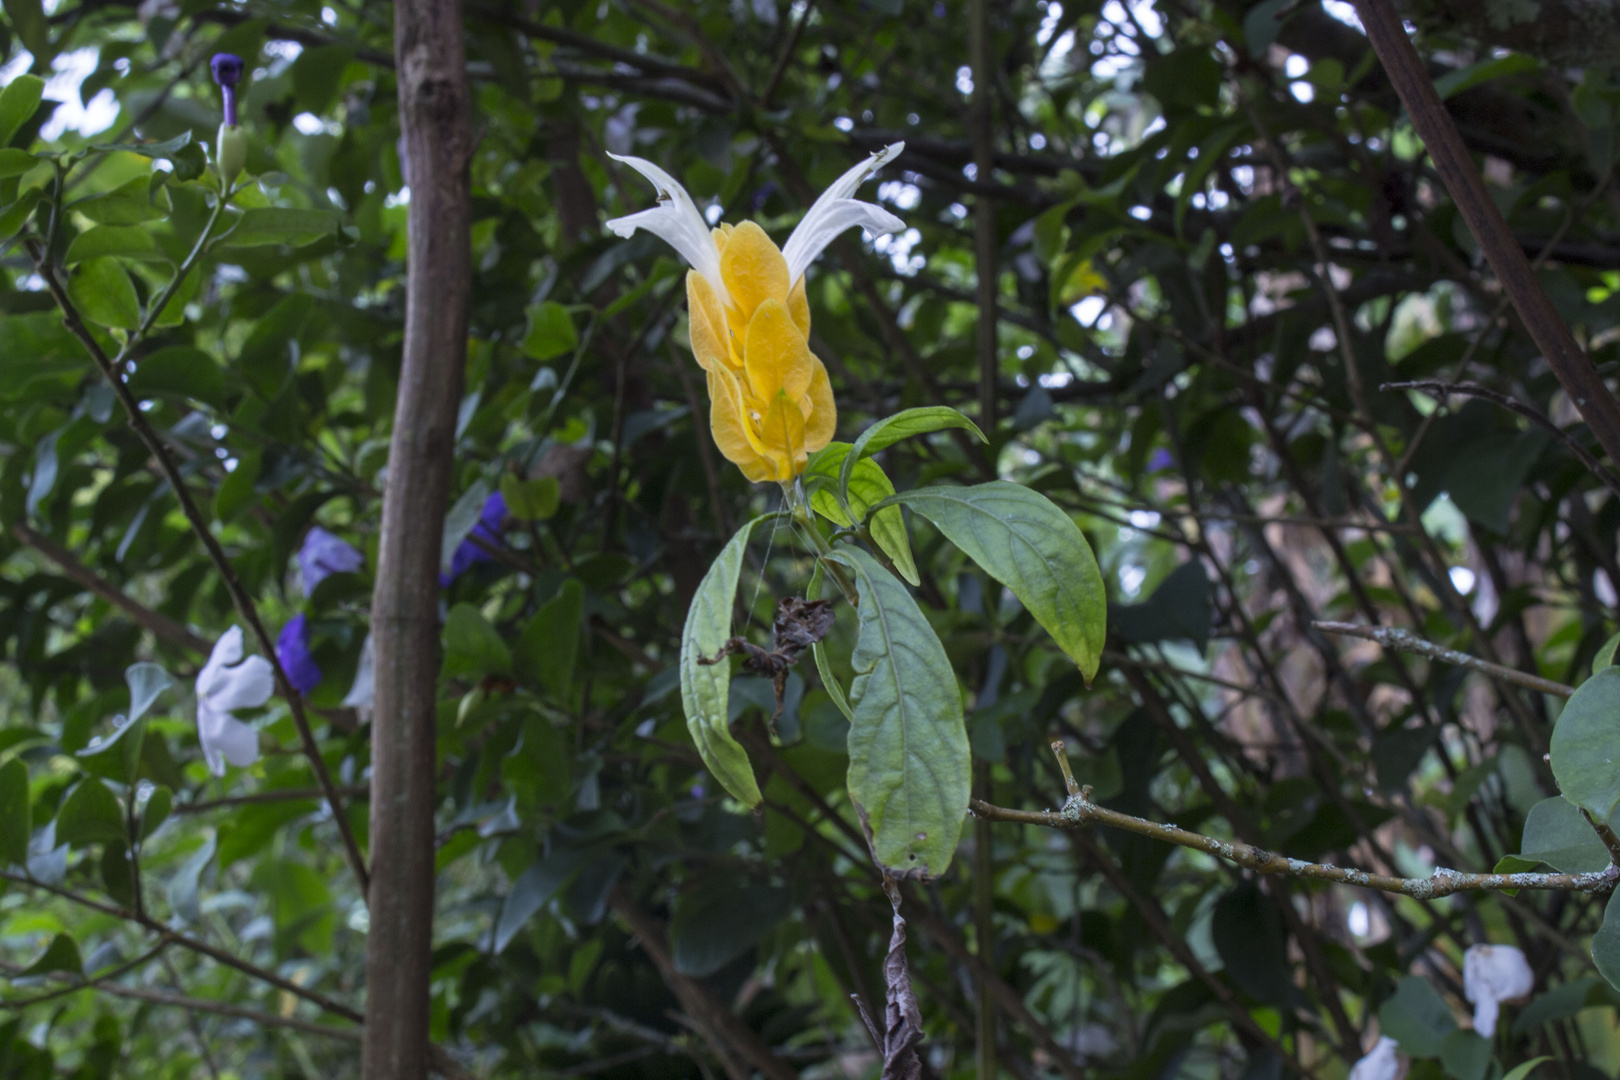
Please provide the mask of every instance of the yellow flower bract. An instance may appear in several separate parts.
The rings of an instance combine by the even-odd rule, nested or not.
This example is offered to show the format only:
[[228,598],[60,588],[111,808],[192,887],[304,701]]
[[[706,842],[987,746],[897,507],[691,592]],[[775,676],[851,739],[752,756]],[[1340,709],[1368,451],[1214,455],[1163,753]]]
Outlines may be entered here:
[[825,366],[809,349],[810,314],[803,279],[790,284],[787,262],[782,252],[758,224],[747,222],[737,226],[723,225],[712,231],[720,256],[720,273],[732,303],[724,304],[705,276],[693,270],[687,274],[691,348],[707,375],[711,406],[711,428],[719,450],[754,482],[789,482],[805,470],[808,456],[830,443],[836,426],[836,408]]

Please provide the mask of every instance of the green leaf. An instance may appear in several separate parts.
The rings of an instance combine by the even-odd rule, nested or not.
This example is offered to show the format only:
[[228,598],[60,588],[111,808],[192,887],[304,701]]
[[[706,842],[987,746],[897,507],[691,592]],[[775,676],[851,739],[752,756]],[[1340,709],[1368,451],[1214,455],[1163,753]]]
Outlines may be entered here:
[[1532,73],[1540,69],[1540,62],[1532,56],[1522,53],[1512,53],[1484,60],[1436,79],[1434,85],[1442,101],[1492,79],[1518,74]]
[[88,773],[124,784],[133,784],[136,780],[140,764],[146,726],[137,719],[123,721],[112,734],[98,739],[75,753],[80,764]]
[[133,284],[127,273],[115,258],[100,257],[83,262],[68,284],[69,295],[83,316],[92,322],[105,327],[133,330],[139,326],[140,316],[139,301]]
[[1599,972],[1615,990],[1620,990],[1620,908],[1616,898],[1620,896],[1620,890],[1616,890],[1607,901],[1602,925],[1593,935],[1591,941],[1591,956]]
[[216,834],[211,831],[206,836],[204,844],[191,855],[169,881],[166,891],[168,901],[176,917],[184,923],[194,923],[200,916],[198,896],[201,874],[214,856],[217,844]]
[[527,308],[528,328],[522,347],[525,354],[536,360],[545,361],[573,352],[577,346],[578,336],[570,313],[564,305],[550,301]]
[[115,189],[79,200],[69,205],[68,209],[79,213],[97,224],[125,226],[135,225],[165,217],[169,211],[160,199],[154,197],[154,191],[149,176],[142,175],[134,178]]
[[21,976],[34,976],[57,972],[62,972],[77,976],[82,975],[83,966],[79,950],[73,938],[66,933],[59,933],[53,939],[43,954],[30,965],[17,974]]
[[1397,1041],[1402,1051],[1414,1057],[1437,1057],[1446,1038],[1457,1028],[1455,1019],[1445,1001],[1427,980],[1418,976],[1406,976],[1399,981],[1396,993],[1382,1004],[1378,1013],[1381,1032]]
[[231,522],[254,502],[254,489],[261,472],[263,457],[260,451],[254,450],[244,454],[238,461],[237,467],[227,474],[219,486],[215,497],[214,510],[216,519],[226,523]]
[[441,573],[448,573],[457,548],[478,523],[484,503],[490,495],[490,486],[481,476],[462,493],[446,514],[443,529],[441,552]]
[[560,701],[566,702],[573,680],[583,616],[584,588],[578,580],[570,579],[563,583],[557,594],[537,611],[520,637],[514,657],[515,667],[520,679],[544,689]]
[[751,808],[761,803],[761,795],[745,750],[730,734],[727,721],[729,704],[730,664],[700,665],[698,659],[716,654],[731,635],[731,614],[746,546],[755,528],[776,515],[763,515],[745,524],[731,539],[709,569],[694,595],[683,630],[680,659],[682,701],[688,729],[707,768],[735,798]]
[[28,771],[24,762],[15,757],[0,767],[0,866],[26,864],[31,831],[30,794]]
[[1229,976],[1241,989],[1259,1002],[1279,1008],[1287,1008],[1296,997],[1284,928],[1276,908],[1251,880],[1234,887],[1215,904],[1211,924],[1211,938]]
[[965,488],[934,487],[899,493],[890,501],[909,507],[931,521],[953,543],[1001,583],[1008,587],[1078,666],[1088,686],[1099,668],[1106,631],[1106,602],[1101,574],[1086,538],[1068,515],[1038,492],[1003,480]]
[[1551,769],[1564,797],[1602,820],[1608,820],[1620,804],[1620,711],[1620,668],[1610,667],[1599,671],[1579,687],[1566,703],[1552,734],[1550,750]]
[[533,915],[567,885],[589,854],[588,849],[560,848],[528,868],[517,878],[505,899],[495,929],[494,952],[500,954]]
[[930,406],[908,409],[872,424],[856,440],[842,462],[839,473],[838,490],[842,502],[848,503],[850,479],[857,462],[906,438],[948,429],[964,429],[970,431],[982,442],[988,441],[973,422],[955,409],[943,406]]
[[[803,477],[810,486],[810,504],[815,511],[842,528],[866,519],[871,507],[896,493],[893,485],[879,465],[869,458],[859,461],[851,473],[847,493],[848,514],[830,486],[851,449],[848,443],[832,443],[814,455]],[[898,506],[886,506],[872,514],[868,526],[873,542],[888,555],[907,582],[915,586],[920,584],[902,512]]]
[[40,163],[40,159],[24,150],[12,148],[0,149],[0,179],[8,178],[20,175],[27,172]]
[[1201,652],[1206,652],[1214,616],[1210,585],[1202,563],[1196,557],[1179,566],[1166,576],[1146,601],[1132,605],[1117,605],[1109,612],[1109,618],[1121,640],[1140,643],[1187,640]]
[[[1531,808],[1527,816],[1520,847],[1522,857],[1538,863],[1545,863],[1564,873],[1583,873],[1604,870],[1611,862],[1609,853],[1579,809],[1561,795],[1541,800]],[[1620,826],[1620,822],[1611,817],[1611,825]]]
[[0,146],[7,146],[22,126],[33,116],[41,101],[45,81],[36,76],[25,73],[12,79],[0,92]]
[[96,842],[123,843],[126,838],[126,829],[122,807],[111,791],[98,779],[87,776],[68,793],[57,813],[55,821],[57,843],[80,847]]
[[273,244],[301,246],[335,235],[338,228],[338,218],[333,213],[324,210],[277,207],[255,207],[245,210],[235,227],[224,238],[225,247],[237,248]]
[[1522,1063],[1505,1074],[1502,1080],[1525,1080],[1539,1065],[1555,1059],[1549,1056],[1540,1056]]
[[[812,655],[816,665],[818,674],[829,697],[847,720],[853,721],[853,713],[844,690],[831,667],[830,659],[827,655],[825,641],[821,640],[812,644]],[[824,567],[818,561],[807,588],[807,599],[818,599],[822,597],[821,586],[824,576]]]
[[547,520],[555,515],[560,504],[560,483],[556,477],[548,476],[525,480],[511,473],[502,473],[500,488],[509,512],[516,519],[526,521]]
[[151,232],[139,225],[102,225],[90,229],[78,235],[69,246],[63,262],[70,265],[92,259],[108,256],[117,256],[152,261],[166,261],[167,257],[159,248]]
[[474,605],[465,602],[456,604],[450,612],[444,628],[445,657],[444,674],[451,677],[462,676],[481,677],[492,674],[510,674],[512,670],[511,652],[499,632]]
[[138,839],[143,842],[159,829],[173,811],[173,795],[168,787],[159,786],[152,792],[142,810],[138,835]]
[[242,374],[266,397],[272,397],[288,376],[294,354],[290,343],[299,338],[316,306],[316,300],[307,294],[293,293],[282,298],[260,318],[238,353],[236,363]]
[[849,568],[857,576],[859,635],[852,659],[855,675],[850,693],[853,715],[848,739],[850,759],[848,782],[850,797],[864,815],[872,836],[874,858],[882,865],[902,874],[938,877],[950,864],[968,805],[971,769],[970,750],[955,673],[936,634],[906,588],[871,556],[858,548],[844,547],[826,557]]
[[0,212],[0,240],[11,238],[22,229],[43,197],[42,189],[30,188],[15,202]]
[[1444,1071],[1456,1080],[1484,1080],[1492,1060],[1491,1043],[1478,1034],[1470,1030],[1456,1030],[1446,1037],[1440,1049],[1440,1058]]
[[138,399],[162,395],[199,401],[222,410],[228,407],[226,380],[224,370],[204,351],[193,346],[175,345],[157,350],[140,358],[127,381],[131,391]]
[[728,877],[716,877],[696,891],[696,895],[681,897],[670,925],[671,953],[676,971],[691,977],[704,977],[714,974],[759,942],[792,911],[791,895],[785,888],[740,882]]
[[1617,647],[1620,647],[1620,632],[1609,638],[1599,649],[1594,656],[1592,663],[1592,670],[1594,674],[1604,668],[1614,665]]

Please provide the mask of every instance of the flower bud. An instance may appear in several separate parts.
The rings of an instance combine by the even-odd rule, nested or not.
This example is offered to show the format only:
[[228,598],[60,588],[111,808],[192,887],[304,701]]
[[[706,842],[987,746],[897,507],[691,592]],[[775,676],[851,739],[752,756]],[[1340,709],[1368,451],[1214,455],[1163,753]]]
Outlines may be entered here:
[[222,124],[219,129],[216,154],[216,161],[224,186],[229,187],[243,170],[247,153],[247,142],[245,134],[239,126]]

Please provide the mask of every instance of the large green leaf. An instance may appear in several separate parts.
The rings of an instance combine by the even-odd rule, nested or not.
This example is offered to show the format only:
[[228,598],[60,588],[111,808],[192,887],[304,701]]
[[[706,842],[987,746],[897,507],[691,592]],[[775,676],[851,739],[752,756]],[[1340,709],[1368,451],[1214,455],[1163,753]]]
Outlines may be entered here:
[[844,457],[839,471],[838,488],[841,497],[847,500],[855,463],[906,438],[948,429],[962,429],[970,431],[982,442],[988,441],[976,425],[957,410],[944,406],[930,406],[907,409],[872,424],[856,439],[848,455]]
[[91,322],[107,327],[131,330],[139,326],[140,314],[139,301],[132,281],[117,259],[105,256],[84,261],[69,283],[69,295],[83,316]]
[[86,777],[68,793],[56,815],[56,839],[58,843],[79,846],[97,842],[120,843],[126,839],[126,827],[122,809],[113,793],[98,778]]
[[542,688],[561,701],[566,701],[573,679],[583,615],[584,590],[579,580],[569,579],[563,583],[554,597],[539,608],[519,639],[513,657],[517,674],[524,681]]
[[128,226],[156,220],[167,216],[166,195],[155,195],[163,189],[154,189],[148,176],[137,176],[115,189],[82,199],[70,205],[70,209],[101,225]]
[[69,246],[63,261],[70,265],[96,258],[114,256],[153,261],[165,261],[167,257],[158,247],[153,235],[149,230],[137,225],[102,225],[90,229],[78,235]]
[[305,245],[334,234],[338,224],[336,216],[326,210],[276,207],[258,207],[245,210],[237,224],[224,239],[227,247],[238,248],[271,244]]
[[1558,719],[1551,739],[1550,764],[1564,798],[1606,821],[1620,804],[1620,726],[1620,668],[1608,667],[1599,671],[1580,686],[1566,704]]
[[470,676],[478,678],[493,674],[510,674],[513,667],[512,653],[499,632],[473,604],[463,602],[455,605],[448,614],[443,633],[445,653],[443,669],[446,676]]
[[1045,497],[1028,488],[1001,480],[971,487],[930,487],[897,494],[890,502],[907,506],[930,520],[953,543],[999,581],[1008,587],[1078,666],[1088,685],[1098,670],[1106,632],[1106,600],[1101,574],[1087,540],[1068,515]]
[[866,817],[877,862],[899,873],[936,877],[946,872],[954,852],[970,794],[970,751],[956,675],[935,632],[905,587],[864,550],[845,546],[826,556],[855,573],[859,592],[859,635],[852,659],[855,675],[849,696],[853,717],[848,739],[850,759],[848,783],[851,798]]
[[1434,1057],[1439,1055],[1446,1038],[1458,1027],[1449,1006],[1428,980],[1419,976],[1407,976],[1400,980],[1395,994],[1383,1003],[1378,1013],[1382,1033],[1395,1039],[1403,1052],[1415,1057]]
[[1591,940],[1591,956],[1598,970],[1614,989],[1620,990],[1620,902],[1616,902],[1620,894],[1618,889],[1607,901],[1602,924]]
[[[895,494],[894,486],[880,466],[869,458],[858,461],[849,477],[846,508],[832,487],[851,448],[849,444],[834,442],[813,456],[804,474],[812,509],[842,528],[864,520],[872,507]],[[902,512],[898,506],[886,506],[872,514],[868,526],[873,541],[891,559],[903,578],[913,585],[921,584],[912,554]]]
[[[1533,861],[1547,864],[1564,873],[1584,873],[1602,870],[1610,864],[1610,854],[1579,809],[1562,796],[1554,796],[1537,802],[1528,812],[1520,846],[1522,856]],[[1611,817],[1611,826],[1620,824]]]
[[203,350],[190,345],[173,345],[155,351],[140,358],[128,381],[132,393],[141,398],[162,394],[197,400],[222,409],[227,405],[225,373],[222,368]]
[[693,598],[683,630],[680,659],[682,703],[690,733],[708,769],[734,797],[751,807],[758,806],[762,797],[745,751],[729,732],[728,723],[730,664],[701,665],[698,659],[715,655],[731,635],[732,609],[747,543],[756,526],[775,517],[767,514],[748,522],[736,533],[710,567]]
[[42,97],[44,81],[35,75],[23,74],[12,79],[0,92],[0,146],[8,145],[18,130],[31,118],[38,107]]

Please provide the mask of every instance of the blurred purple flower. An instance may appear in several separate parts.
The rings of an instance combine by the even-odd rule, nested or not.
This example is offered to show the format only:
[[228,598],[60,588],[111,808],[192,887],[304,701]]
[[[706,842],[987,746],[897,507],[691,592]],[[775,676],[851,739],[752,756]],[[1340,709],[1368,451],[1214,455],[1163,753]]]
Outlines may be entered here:
[[1157,448],[1150,456],[1147,466],[1147,472],[1150,474],[1173,467],[1174,462],[1170,453],[1165,448]]
[[210,64],[214,81],[221,87],[224,100],[225,124],[229,127],[236,127],[238,123],[236,96],[235,92],[245,69],[245,65],[241,57],[228,53],[216,53],[212,58]]
[[498,491],[488,496],[481,511],[479,520],[467,538],[460,543],[454,552],[449,571],[440,575],[440,586],[446,587],[475,564],[492,561],[494,557],[476,542],[475,538],[493,546],[500,546],[501,534],[508,516],[508,511],[503,495]]
[[364,566],[364,556],[357,548],[321,527],[315,526],[309,531],[297,555],[305,594],[312,594],[320,582],[333,574],[359,572]]
[[278,636],[276,649],[277,657],[291,684],[300,694],[306,696],[318,686],[324,676],[309,652],[309,632],[306,616],[300,613],[285,625]]

